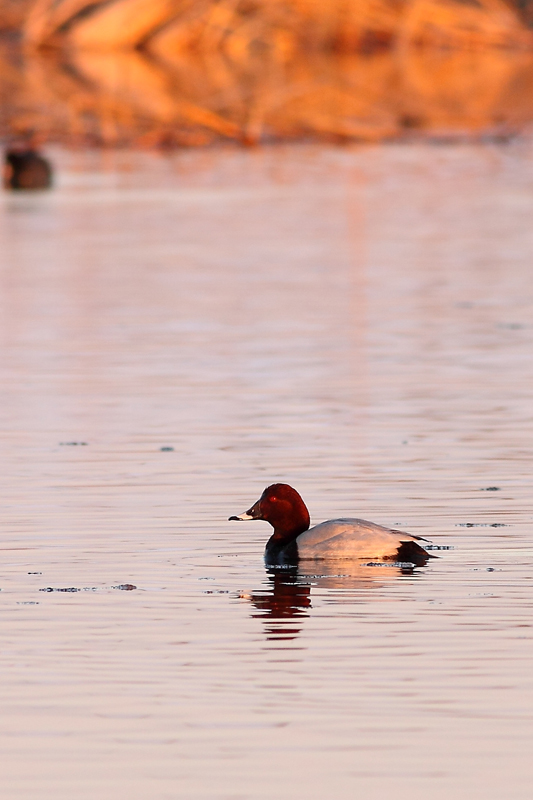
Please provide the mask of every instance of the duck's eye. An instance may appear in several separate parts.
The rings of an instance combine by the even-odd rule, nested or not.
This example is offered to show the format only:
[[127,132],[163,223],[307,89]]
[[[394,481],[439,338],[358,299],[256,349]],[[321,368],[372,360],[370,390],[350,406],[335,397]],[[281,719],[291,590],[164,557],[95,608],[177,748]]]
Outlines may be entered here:
[[268,499],[272,502],[277,502],[277,497],[273,496],[272,496]]

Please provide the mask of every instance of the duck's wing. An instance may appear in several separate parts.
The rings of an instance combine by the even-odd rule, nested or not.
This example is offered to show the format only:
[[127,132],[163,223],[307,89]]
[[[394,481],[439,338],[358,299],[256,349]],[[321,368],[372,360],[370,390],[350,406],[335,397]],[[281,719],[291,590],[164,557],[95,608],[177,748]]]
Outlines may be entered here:
[[297,540],[298,553],[299,559],[328,558],[363,558],[373,560],[389,560],[397,558],[399,549],[403,543],[415,541],[416,537],[401,531],[390,529],[365,520],[350,518],[325,521],[300,535]]
[[395,529],[388,529],[392,533],[400,535],[403,537],[407,537],[407,539],[411,540],[422,541],[431,544],[431,540],[429,540],[424,537],[417,535],[411,534]]

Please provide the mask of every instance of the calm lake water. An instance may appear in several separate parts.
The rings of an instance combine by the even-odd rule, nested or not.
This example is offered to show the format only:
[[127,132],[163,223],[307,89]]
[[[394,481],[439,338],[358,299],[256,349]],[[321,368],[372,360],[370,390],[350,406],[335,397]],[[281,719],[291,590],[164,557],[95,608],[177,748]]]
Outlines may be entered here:
[[[531,800],[533,777],[533,568],[533,143],[525,140],[507,144],[421,144],[355,147],[283,146],[262,150],[191,151],[172,155],[51,151],[58,172],[56,189],[44,195],[0,195],[0,407],[2,462],[0,606],[2,612],[0,752],[1,796],[21,800],[257,800],[448,799]],[[280,480],[293,484],[307,500],[314,522],[344,514],[393,525],[453,548],[414,572],[341,563],[302,565],[298,574],[269,575],[261,562],[269,525],[226,521],[250,506],[267,484]]]

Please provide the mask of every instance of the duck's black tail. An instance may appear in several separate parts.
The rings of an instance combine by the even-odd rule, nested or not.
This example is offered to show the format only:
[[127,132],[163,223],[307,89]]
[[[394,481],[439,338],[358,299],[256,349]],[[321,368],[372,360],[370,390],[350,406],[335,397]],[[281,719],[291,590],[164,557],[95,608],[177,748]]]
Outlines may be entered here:
[[409,540],[401,543],[397,551],[397,560],[401,562],[410,562],[418,566],[424,566],[430,558],[437,558],[426,551],[426,550],[414,541]]

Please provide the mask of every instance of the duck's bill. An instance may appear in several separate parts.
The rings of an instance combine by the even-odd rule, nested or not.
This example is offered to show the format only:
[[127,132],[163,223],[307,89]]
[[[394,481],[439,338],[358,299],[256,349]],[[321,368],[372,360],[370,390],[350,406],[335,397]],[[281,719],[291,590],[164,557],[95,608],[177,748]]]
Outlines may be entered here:
[[262,519],[262,516],[260,504],[260,499],[247,511],[240,515],[236,516],[232,516],[228,519],[231,520],[243,521],[250,520]]

